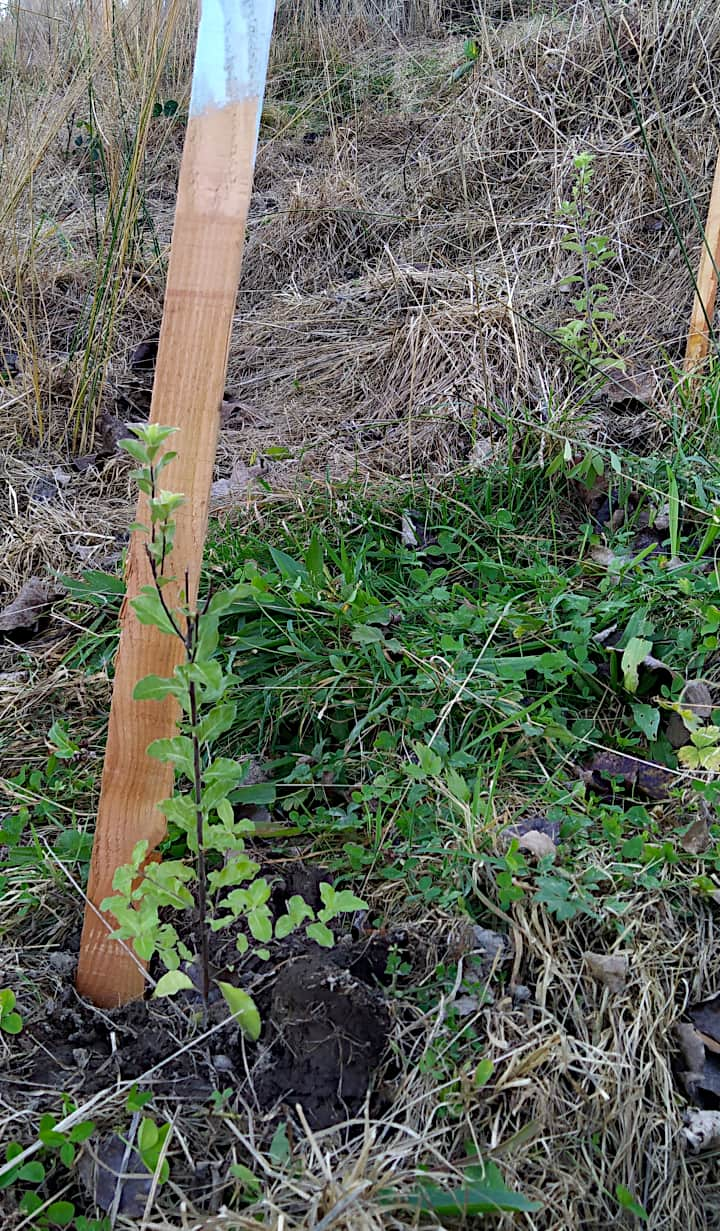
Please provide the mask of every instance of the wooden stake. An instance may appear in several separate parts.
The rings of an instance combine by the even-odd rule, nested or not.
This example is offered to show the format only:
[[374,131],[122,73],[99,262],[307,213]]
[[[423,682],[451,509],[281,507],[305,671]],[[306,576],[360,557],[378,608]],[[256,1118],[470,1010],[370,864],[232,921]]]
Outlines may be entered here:
[[708,322],[712,323],[714,314],[720,262],[720,152],[716,165],[697,280],[697,285],[687,343],[684,365],[685,372],[694,372],[700,367],[708,354],[710,337]]
[[[178,187],[175,219],[150,419],[179,429],[170,442],[179,455],[163,473],[163,488],[184,493],[187,502],[177,511],[175,544],[167,573],[182,583],[187,569],[191,604],[197,593],[231,328],[239,279],[275,0],[203,0],[196,53],[190,113]],[[120,618],[120,639],[77,979],[78,991],[99,1006],[112,1007],[143,995],[145,973],[132,954],[109,936],[115,922],[98,914],[99,903],[111,893],[115,869],[129,861],[136,843],[147,838],[151,853],[165,835],[165,821],[155,804],[172,792],[172,770],[145,754],[151,740],[174,735],[178,715],[175,702],[136,702],[131,698],[136,681],[148,674],[170,675],[184,654],[180,641],[139,623],[129,602],[151,579],[141,534],[133,534],[126,569],[127,591]],[[171,604],[178,600],[180,584],[163,591]],[[137,521],[147,521],[145,498],[139,499]]]

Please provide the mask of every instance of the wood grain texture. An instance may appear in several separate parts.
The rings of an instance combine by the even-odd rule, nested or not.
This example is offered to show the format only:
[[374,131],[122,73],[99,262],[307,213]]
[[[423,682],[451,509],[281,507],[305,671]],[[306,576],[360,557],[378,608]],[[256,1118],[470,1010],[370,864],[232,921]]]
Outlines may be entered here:
[[[167,571],[183,584],[188,569],[191,602],[197,593],[231,328],[234,313],[252,179],[259,99],[251,98],[190,118],[182,161],[150,420],[179,428],[169,444],[179,455],[162,474],[163,489],[185,493],[186,502],[177,512],[175,545]],[[136,843],[147,837],[153,850],[165,835],[165,820],[155,805],[172,790],[172,769],[146,755],[150,741],[175,734],[176,702],[136,702],[131,697],[136,682],[149,673],[169,676],[184,654],[180,641],[139,623],[129,602],[151,578],[141,533],[132,535],[126,575],[127,593],[120,617],[121,631],[112,701],[77,980],[78,991],[99,1006],[112,1007],[143,995],[145,978],[141,963],[111,936],[113,921],[99,916],[98,903],[111,894],[114,869],[129,861]],[[144,496],[138,503],[137,521],[147,521]],[[164,591],[170,602],[178,596],[177,583]]]
[[710,338],[707,321],[712,323],[715,309],[720,261],[720,156],[719,152],[715,172],[705,230],[705,240],[702,250],[697,279],[697,285],[687,343],[684,365],[685,372],[696,372],[708,355]]

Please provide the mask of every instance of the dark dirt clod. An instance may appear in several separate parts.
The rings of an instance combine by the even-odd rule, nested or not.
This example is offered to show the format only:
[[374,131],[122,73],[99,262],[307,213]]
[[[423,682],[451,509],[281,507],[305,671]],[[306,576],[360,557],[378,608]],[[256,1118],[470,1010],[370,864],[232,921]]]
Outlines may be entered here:
[[357,976],[315,954],[294,959],[281,970],[273,990],[269,1018],[275,1039],[254,1078],[255,1092],[264,1107],[282,1102],[300,1103],[312,1128],[323,1128],[357,1114],[362,1107],[373,1071],[378,1067],[386,1046],[390,1028],[390,1016],[382,994],[359,980]]

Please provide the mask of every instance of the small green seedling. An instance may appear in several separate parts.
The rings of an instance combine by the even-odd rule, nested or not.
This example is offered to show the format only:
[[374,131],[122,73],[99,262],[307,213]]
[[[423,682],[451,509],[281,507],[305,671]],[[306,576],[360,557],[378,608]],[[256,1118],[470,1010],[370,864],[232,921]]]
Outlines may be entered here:
[[20,1033],[23,1027],[23,1020],[20,1014],[15,1011],[16,999],[14,992],[8,988],[0,989],[0,1031],[10,1035],[15,1035]]
[[[136,437],[121,444],[141,465],[134,475],[139,488],[148,497],[149,523],[132,527],[144,534],[153,581],[132,603],[140,622],[154,626],[182,640],[186,656],[171,678],[147,676],[136,685],[134,699],[148,701],[175,697],[182,713],[179,735],[151,742],[147,754],[173,766],[176,777],[175,793],[157,805],[181,835],[192,858],[190,864],[181,858],[148,863],[148,841],[137,843],[131,862],[117,870],[113,881],[114,895],[101,902],[101,908],[112,913],[119,924],[115,937],[132,941],[137,955],[147,962],[156,954],[166,969],[154,989],[157,997],[194,989],[196,983],[181,966],[195,957],[166,917],[167,911],[194,911],[201,995],[206,1019],[210,988],[210,932],[244,921],[247,930],[238,933],[237,950],[244,954],[254,940],[258,957],[269,958],[268,942],[285,937],[304,924],[307,936],[325,947],[335,942],[328,924],[339,915],[366,907],[351,891],[320,885],[322,908],[317,912],[300,897],[292,897],[284,915],[274,922],[270,904],[272,886],[245,850],[245,839],[254,829],[252,822],[234,813],[233,800],[248,804],[266,804],[274,801],[274,789],[266,783],[243,787],[247,765],[231,758],[213,755],[213,744],[236,723],[237,704],[227,699],[236,680],[217,660],[220,618],[251,595],[252,586],[245,582],[208,597],[201,611],[184,604],[172,610],[166,600],[166,567],[175,536],[174,514],[184,496],[159,489],[158,475],[177,454],[162,449],[174,429],[148,423],[132,429]],[[254,1041],[260,1036],[260,1016],[249,994],[223,981],[217,985],[242,1030]]]

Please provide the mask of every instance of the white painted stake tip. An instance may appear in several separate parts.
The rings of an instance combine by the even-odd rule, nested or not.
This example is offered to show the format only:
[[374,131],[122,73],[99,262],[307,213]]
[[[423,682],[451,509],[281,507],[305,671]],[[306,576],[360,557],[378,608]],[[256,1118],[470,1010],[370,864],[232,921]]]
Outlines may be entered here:
[[229,104],[252,98],[261,99],[264,92],[270,41],[274,14],[274,0],[202,0],[189,115],[199,116],[211,109],[222,108]]

